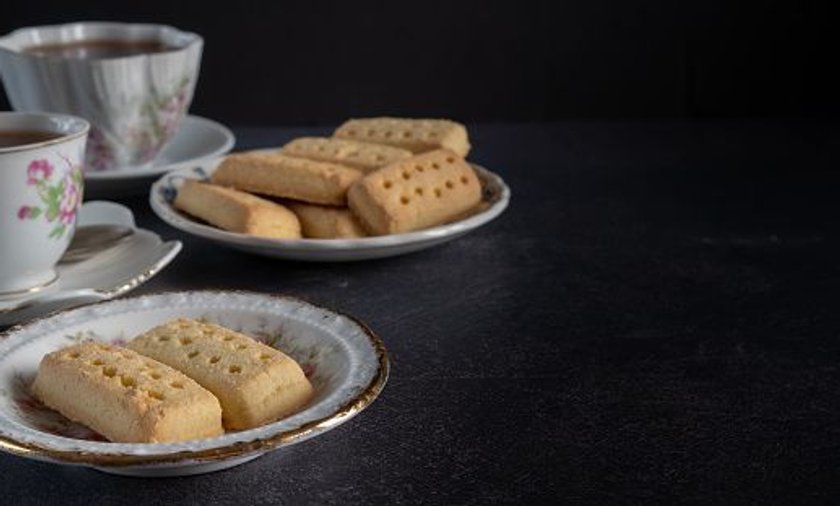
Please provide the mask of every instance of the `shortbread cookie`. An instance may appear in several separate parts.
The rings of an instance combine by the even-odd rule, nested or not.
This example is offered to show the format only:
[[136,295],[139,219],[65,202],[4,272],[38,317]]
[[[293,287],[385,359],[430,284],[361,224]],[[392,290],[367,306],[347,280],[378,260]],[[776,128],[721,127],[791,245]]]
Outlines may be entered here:
[[395,163],[368,175],[350,188],[348,195],[349,207],[371,234],[380,235],[405,232],[442,224],[456,217],[477,205],[481,199],[481,187],[474,170],[460,157],[448,150],[438,150]]
[[295,412],[310,400],[314,391],[299,365],[288,356],[245,335],[217,325],[189,319],[178,319],[156,327],[132,340],[128,347],[181,371],[215,394],[221,403],[223,423],[226,428],[239,430],[251,428],[268,423]]
[[354,119],[349,120],[340,126],[334,133],[334,137],[373,143],[383,144],[407,149],[416,154],[443,148],[447,148],[465,158],[470,149],[466,128],[461,124],[450,120],[440,119],[411,119],[384,117],[378,118]]
[[125,348],[101,343],[86,342],[49,353],[43,358],[31,390],[40,401],[72,420],[83,424],[114,442],[141,442],[146,443],[169,442],[214,437],[223,434],[221,406],[217,398],[190,378],[164,364]]
[[212,181],[216,184],[233,187],[240,190],[280,197],[286,197],[313,203],[333,205],[346,205],[346,192],[349,186],[362,176],[362,172],[350,167],[289,156],[274,152],[248,152],[230,155],[225,159],[212,176]]
[[293,212],[281,205],[238,190],[187,179],[179,190],[174,203],[175,207],[222,229],[256,236],[272,238],[301,238],[301,228],[298,218]]
[[294,202],[296,203],[289,203],[289,207],[293,210],[300,220],[304,237],[323,239],[346,238],[359,238],[367,235],[357,219],[348,208],[342,208]]
[[339,164],[355,168],[367,173],[378,169],[389,164],[412,156],[412,151],[395,147],[343,139],[333,138],[305,137],[296,139],[283,146],[280,152],[286,155]]

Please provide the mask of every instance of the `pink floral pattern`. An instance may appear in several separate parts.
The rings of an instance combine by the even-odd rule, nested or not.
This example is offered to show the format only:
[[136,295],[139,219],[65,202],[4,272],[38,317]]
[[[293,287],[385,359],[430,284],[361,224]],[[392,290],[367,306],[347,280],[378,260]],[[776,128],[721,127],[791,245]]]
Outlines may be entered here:
[[39,205],[21,205],[17,212],[18,220],[35,220],[42,218],[54,225],[49,234],[50,238],[61,238],[75,221],[78,208],[82,198],[82,190],[83,180],[81,168],[70,161],[67,157],[61,156],[63,162],[66,166],[66,170],[61,174],[57,174],[54,166],[48,159],[37,159],[30,162],[27,167],[27,186],[34,186],[41,201]]
[[115,152],[115,148],[104,132],[92,127],[86,146],[86,163],[89,170],[98,171],[113,169],[122,164],[130,166],[141,165],[152,161],[157,155],[161,147],[173,138],[179,123],[186,113],[190,99],[190,78],[184,77],[171,92],[161,95],[155,93],[140,105],[142,120],[131,126],[119,136],[118,142],[124,145],[129,156],[128,160],[121,159]]

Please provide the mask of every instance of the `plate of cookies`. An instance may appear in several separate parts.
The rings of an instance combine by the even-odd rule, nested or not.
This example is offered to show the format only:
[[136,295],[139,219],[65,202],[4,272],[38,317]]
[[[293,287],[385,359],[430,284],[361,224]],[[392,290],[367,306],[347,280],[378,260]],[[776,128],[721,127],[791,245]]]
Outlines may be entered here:
[[310,261],[348,261],[388,257],[421,250],[455,239],[495,219],[507,208],[511,192],[499,175],[465,160],[470,148],[466,127],[456,122],[442,119],[367,118],[349,120],[336,129],[332,137],[301,137],[279,147],[237,153],[180,168],[163,176],[151,188],[150,205],[160,218],[177,229],[241,250],[276,258]]
[[201,474],[240,465],[273,450],[313,438],[349,420],[370,404],[383,389],[390,370],[387,353],[380,339],[361,322],[349,316],[295,298],[240,291],[195,291],[163,293],[108,301],[66,311],[11,329],[0,336],[0,450],[20,456],[62,464],[90,466],[109,473],[147,477]]

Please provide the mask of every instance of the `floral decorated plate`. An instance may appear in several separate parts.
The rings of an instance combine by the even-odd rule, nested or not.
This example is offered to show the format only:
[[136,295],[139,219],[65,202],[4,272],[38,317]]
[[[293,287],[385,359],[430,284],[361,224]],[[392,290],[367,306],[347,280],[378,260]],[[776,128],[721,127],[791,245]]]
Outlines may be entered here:
[[307,239],[287,240],[264,238],[225,231],[206,224],[176,210],[172,204],[179,188],[185,179],[207,179],[222,160],[216,159],[202,162],[166,174],[153,185],[150,195],[150,205],[159,217],[172,226],[188,233],[202,237],[233,248],[260,255],[284,259],[308,261],[342,261],[365,260],[394,256],[421,250],[450,241],[474,230],[496,218],[506,209],[510,198],[510,190],[499,176],[477,165],[473,165],[482,185],[483,195],[482,203],[470,214],[447,224],[414,232],[382,236],[353,239]]
[[86,197],[105,198],[141,194],[145,194],[152,182],[163,174],[176,168],[181,164],[194,162],[208,158],[214,158],[225,154],[233,148],[235,141],[234,134],[225,126],[212,120],[196,116],[185,116],[172,140],[162,149],[150,166],[139,169],[125,170],[89,171],[84,173]]
[[[28,458],[63,464],[90,466],[110,473],[151,477],[199,474],[228,468],[251,460],[271,451],[315,437],[349,420],[372,402],[384,387],[389,371],[387,353],[380,339],[355,318],[293,298],[248,292],[196,291],[167,293],[114,300],[65,311],[10,330],[0,337],[0,450]],[[253,429],[228,433],[219,437],[174,443],[110,443],[92,431],[43,406],[31,396],[28,389],[45,354],[82,340],[94,340],[119,344],[152,327],[178,317],[201,318],[245,333],[288,354],[300,363],[316,390],[315,398],[302,410],[284,419]]]

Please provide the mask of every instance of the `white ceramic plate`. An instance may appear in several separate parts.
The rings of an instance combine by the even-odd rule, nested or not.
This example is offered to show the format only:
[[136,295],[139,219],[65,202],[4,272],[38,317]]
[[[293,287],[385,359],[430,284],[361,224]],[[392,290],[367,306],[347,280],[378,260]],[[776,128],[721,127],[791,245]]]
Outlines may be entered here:
[[[91,466],[110,473],[143,476],[173,476],[205,473],[238,465],[270,451],[315,437],[347,421],[371,403],[385,385],[389,371],[387,353],[380,339],[356,319],[294,298],[247,292],[198,291],[167,293],[115,300],[66,311],[13,329],[0,336],[0,449],[19,456],[57,463]],[[44,407],[29,394],[28,386],[34,378],[40,360],[46,353],[88,339],[119,344],[152,327],[178,317],[202,318],[243,332],[287,353],[300,363],[316,390],[315,398],[302,410],[282,420],[253,429],[228,433],[219,437],[174,443],[111,443],[89,430]]]
[[42,292],[24,297],[0,300],[0,326],[13,324],[54,311],[93,302],[105,300],[127,293],[153,277],[173,260],[183,246],[180,241],[163,242],[158,235],[148,230],[136,228],[131,211],[127,207],[111,202],[96,201],[83,203],[79,213],[78,226],[110,224],[133,228],[133,233],[112,247],[76,263],[60,264],[56,267],[59,277],[57,282]]
[[510,198],[510,190],[499,176],[479,166],[473,164],[483,188],[483,202],[474,213],[457,221],[444,225],[409,233],[353,239],[310,239],[288,240],[261,238],[239,233],[228,232],[208,225],[176,210],[172,204],[175,196],[184,179],[207,179],[221,162],[221,158],[202,162],[167,174],[153,184],[150,195],[150,205],[159,217],[172,226],[188,233],[202,237],[239,250],[276,258],[307,261],[342,261],[365,260],[394,256],[417,251],[453,240],[489,222],[501,214],[507,206]]
[[155,179],[185,163],[190,163],[205,159],[218,157],[230,151],[235,143],[234,134],[225,126],[217,122],[197,116],[186,116],[171,142],[165,146],[150,166],[140,169],[85,172],[85,197],[103,198],[141,194],[146,194],[149,186]]

